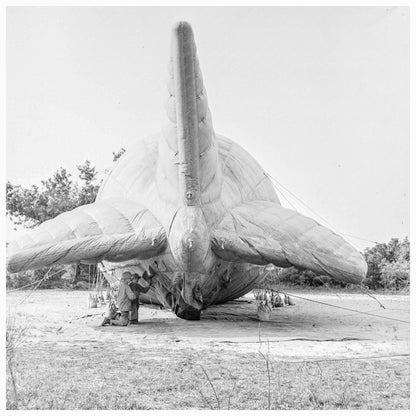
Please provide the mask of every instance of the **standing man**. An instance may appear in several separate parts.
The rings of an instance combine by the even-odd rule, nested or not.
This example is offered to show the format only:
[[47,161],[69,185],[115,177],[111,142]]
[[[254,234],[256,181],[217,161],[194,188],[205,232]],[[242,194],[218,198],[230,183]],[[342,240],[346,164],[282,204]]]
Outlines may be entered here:
[[132,275],[132,281],[129,286],[132,291],[135,295],[136,299],[132,301],[132,309],[130,315],[130,324],[139,324],[138,320],[139,302],[140,293],[146,293],[150,289],[150,285],[148,276],[147,271],[145,271],[142,279],[144,284],[145,281],[147,284],[143,285],[139,283],[139,275],[136,273]]
[[123,326],[127,326],[129,322],[129,314],[132,309],[132,301],[136,300],[136,295],[133,293],[128,284],[132,276],[130,272],[124,272],[121,277],[118,291],[117,300],[118,307],[121,313],[120,319],[111,319],[111,325]]

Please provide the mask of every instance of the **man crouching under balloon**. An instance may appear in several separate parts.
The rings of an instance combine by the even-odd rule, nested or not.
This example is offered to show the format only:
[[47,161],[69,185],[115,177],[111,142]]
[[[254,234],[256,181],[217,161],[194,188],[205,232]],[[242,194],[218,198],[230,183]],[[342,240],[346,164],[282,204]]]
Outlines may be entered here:
[[145,271],[141,279],[140,279],[138,274],[132,274],[129,272],[124,272],[121,277],[117,295],[117,301],[109,299],[106,310],[104,320],[101,325],[127,326],[129,323],[134,324],[139,324],[138,319],[139,301],[140,293],[146,293],[150,288],[151,280],[151,276]]

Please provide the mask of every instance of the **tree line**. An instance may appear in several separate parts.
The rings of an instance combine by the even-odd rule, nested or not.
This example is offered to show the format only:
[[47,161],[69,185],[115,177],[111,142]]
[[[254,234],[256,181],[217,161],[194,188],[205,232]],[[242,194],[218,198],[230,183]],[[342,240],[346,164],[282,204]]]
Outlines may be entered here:
[[[94,202],[97,195],[100,184],[97,167],[92,166],[90,161],[86,160],[83,164],[77,166],[79,180],[75,180],[67,170],[61,167],[49,178],[41,182],[41,186],[35,185],[24,187],[7,181],[6,188],[6,213],[16,225],[31,228],[62,213],[82,205]],[[365,249],[363,254],[368,266],[368,272],[363,284],[371,289],[401,290],[410,286],[410,243],[407,236],[403,239],[393,238],[387,243],[377,243],[373,246]],[[19,273],[15,275],[6,274],[6,284],[8,288],[18,288],[32,283],[41,279],[48,273],[50,277],[40,284],[39,288],[87,288],[86,284],[96,273],[96,266],[79,265],[57,266],[51,268]],[[287,269],[278,269],[266,278],[266,283],[272,284],[281,283],[304,286],[317,286],[328,285],[336,287],[347,287],[345,283],[335,281],[327,276],[317,274],[308,270],[299,270],[292,267]],[[114,163],[126,150],[122,148],[117,152],[113,152],[113,159]]]

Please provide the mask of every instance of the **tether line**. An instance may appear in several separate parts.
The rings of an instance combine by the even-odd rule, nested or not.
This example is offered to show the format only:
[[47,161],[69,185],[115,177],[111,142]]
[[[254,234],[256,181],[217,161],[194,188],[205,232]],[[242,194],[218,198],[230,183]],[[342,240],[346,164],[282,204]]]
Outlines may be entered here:
[[17,291],[19,291],[27,287],[34,285],[43,281],[65,270],[63,269],[60,270],[50,275],[48,275],[49,271],[40,279],[26,285],[18,288],[12,289],[6,291],[6,294]]
[[330,304],[323,302],[306,298],[296,295],[290,294],[286,292],[281,292],[293,297],[320,304],[348,311],[362,314],[366,315],[395,321],[409,324],[410,322],[396,318],[388,317],[370,313],[368,312],[360,311],[348,308]]
[[[336,228],[324,218],[310,207],[298,197],[292,193],[292,192],[279,182],[271,175],[267,173],[265,173],[275,184],[276,185],[277,184],[286,191],[294,198],[318,217],[334,230],[338,233],[344,236],[349,237],[355,238],[360,240],[377,244],[381,244],[381,243],[377,241],[371,240],[356,236],[344,233],[343,233]],[[282,193],[281,189],[280,192]]]

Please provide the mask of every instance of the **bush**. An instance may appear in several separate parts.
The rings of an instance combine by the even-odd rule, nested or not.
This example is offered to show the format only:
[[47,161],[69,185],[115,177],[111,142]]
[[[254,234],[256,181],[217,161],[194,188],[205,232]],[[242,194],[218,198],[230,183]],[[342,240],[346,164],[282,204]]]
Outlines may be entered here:
[[327,285],[338,287],[345,287],[348,285],[345,283],[336,281],[330,277],[325,275],[320,275],[313,272],[309,270],[300,270],[294,267],[286,269],[280,269],[277,276],[278,280],[282,283],[286,283],[292,285],[316,287]]
[[325,275],[319,275],[309,270],[300,270],[294,267],[286,268],[280,268],[268,266],[269,273],[258,287],[261,288],[276,286],[283,283],[289,285],[308,287],[317,287],[325,285],[329,285],[335,287],[346,287],[348,284],[336,281],[330,277]]
[[395,290],[399,290],[406,287],[410,285],[410,263],[397,261],[398,262],[385,263],[381,268],[381,283],[385,289]]
[[378,243],[372,247],[365,250],[364,255],[368,265],[368,272],[364,284],[373,289],[381,288],[398,290],[408,286],[410,283],[410,242],[406,236],[402,241],[396,238],[392,238],[387,244],[383,243]]
[[14,289],[23,287],[32,283],[32,272],[21,272],[23,273],[14,274],[6,273],[6,288],[9,289]]

